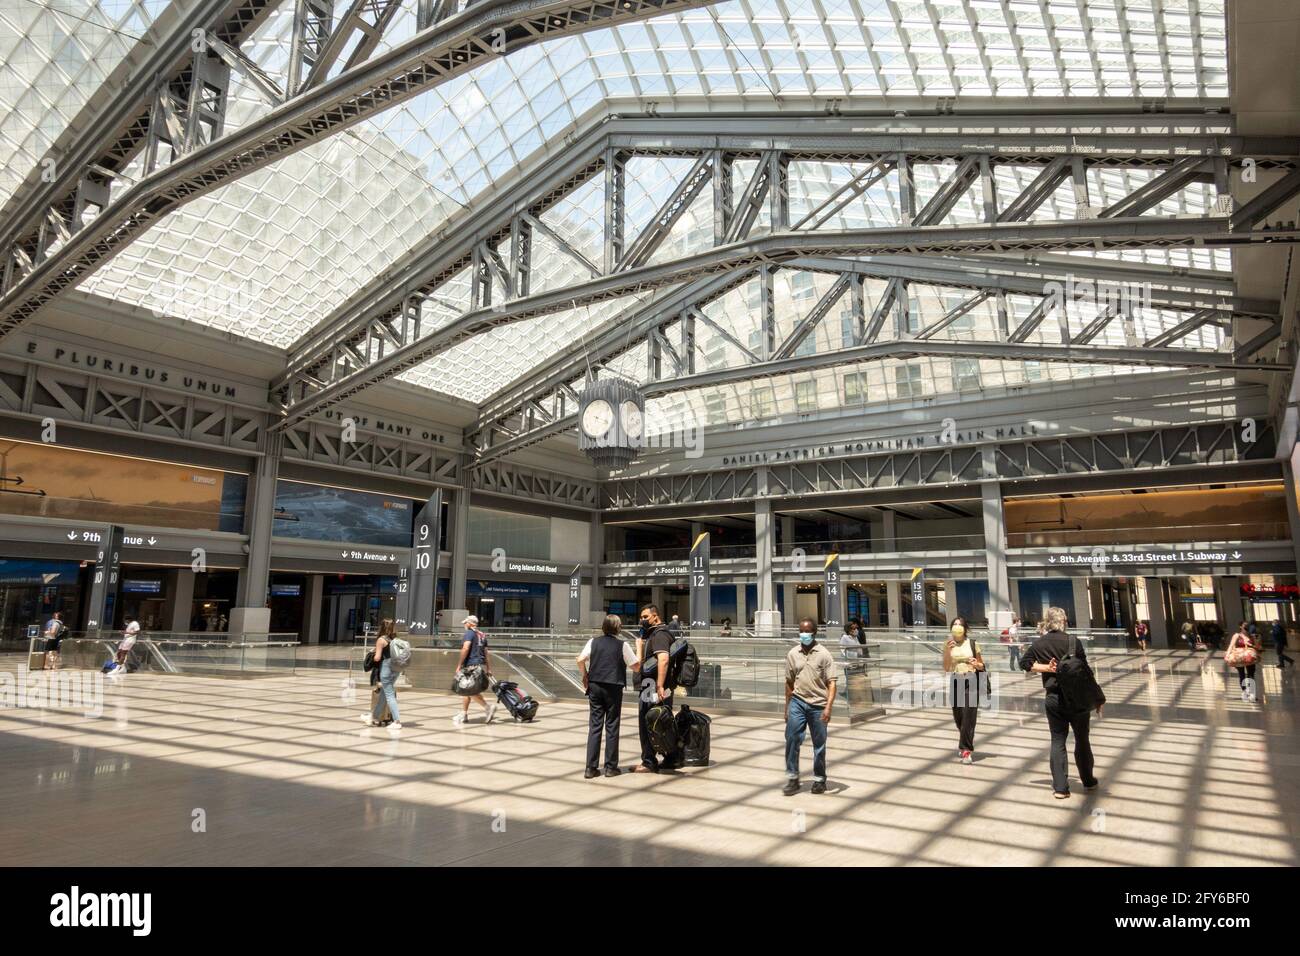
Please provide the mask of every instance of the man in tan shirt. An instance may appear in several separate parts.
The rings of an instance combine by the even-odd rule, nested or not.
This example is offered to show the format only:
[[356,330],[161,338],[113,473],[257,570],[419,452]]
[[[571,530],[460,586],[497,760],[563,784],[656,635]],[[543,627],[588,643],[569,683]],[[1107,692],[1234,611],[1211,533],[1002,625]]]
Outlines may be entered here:
[[813,741],[813,794],[826,793],[826,738],[836,692],[837,663],[830,651],[816,641],[817,625],[810,617],[800,620],[800,643],[789,651],[786,661],[785,713],[786,725],[786,759],[787,783],[782,793],[789,797],[800,791],[799,772],[799,755],[806,727]]

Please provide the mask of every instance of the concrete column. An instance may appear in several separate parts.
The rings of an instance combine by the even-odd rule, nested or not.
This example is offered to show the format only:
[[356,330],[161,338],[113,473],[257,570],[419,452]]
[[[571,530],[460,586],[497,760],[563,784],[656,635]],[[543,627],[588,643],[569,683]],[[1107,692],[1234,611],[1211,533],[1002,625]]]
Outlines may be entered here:
[[173,632],[180,633],[189,631],[195,581],[195,573],[189,569],[179,569],[168,572],[167,587],[168,599],[165,611],[168,622],[168,629]]
[[733,624],[733,630],[738,630],[747,626],[748,622],[746,603],[746,584],[740,584],[736,586],[736,619]]
[[651,588],[651,603],[655,605],[659,610],[661,615],[665,614],[664,597],[664,586],[660,585],[653,585]]
[[1300,443],[1292,450],[1290,460],[1283,462],[1284,486],[1284,496],[1287,506],[1291,544],[1297,573],[1300,573],[1300,502],[1297,498],[1297,467],[1300,463]]
[[953,579],[939,579],[936,583],[942,585],[945,599],[943,608],[945,615],[946,624],[951,625],[954,618],[958,616],[956,602],[956,581]]
[[303,617],[300,634],[300,638],[303,643],[318,643],[319,639],[324,599],[324,576],[320,574],[310,574],[306,576],[303,593]]
[[897,528],[896,513],[891,510],[885,510],[883,514],[883,531],[882,550],[888,552],[897,552]]
[[[790,622],[797,621],[797,587],[795,582],[785,581],[781,585],[781,600],[784,606],[784,620]],[[780,546],[784,553],[789,554],[793,546],[794,530],[794,520],[792,516],[782,515],[779,517],[780,527]]]
[[[603,621],[605,602],[600,574],[605,552],[605,531],[600,512],[593,512],[590,519],[588,559],[591,566],[591,579],[590,586],[587,590],[587,623],[596,626]],[[566,615],[564,619],[567,626],[567,602],[566,604]],[[567,592],[564,600],[567,601]]]
[[[761,496],[756,502],[755,509],[756,562],[757,572],[757,596],[754,616],[756,634],[761,636],[778,634],[782,619],[776,608],[773,575],[773,560],[774,530],[770,499]],[[766,474],[761,471],[760,478],[765,494]]]
[[[1005,517],[999,482],[992,480],[981,481],[983,529],[989,592],[988,597],[988,613],[990,626],[1000,631],[1010,625],[1012,612],[1011,589],[1008,571]],[[991,457],[993,449],[984,449],[985,475],[996,466]]]
[[470,508],[470,494],[468,486],[468,465],[462,460],[463,485],[454,492],[448,510],[448,546],[451,556],[451,565],[448,586],[448,602],[440,623],[440,630],[454,631],[459,628],[459,623],[468,614],[467,605],[466,586],[468,571],[468,559]]
[[1086,629],[1091,627],[1091,605],[1088,587],[1088,579],[1084,577],[1076,577],[1071,579],[1073,587],[1074,611],[1075,618],[1071,623],[1075,628]]
[[903,581],[891,580],[886,582],[887,605],[888,611],[888,627],[900,630],[903,626],[901,611],[902,603]]
[[1240,594],[1240,578],[1236,576],[1227,576],[1214,579],[1219,621],[1223,627],[1226,635],[1231,635],[1238,624],[1243,618],[1243,612]]
[[1090,608],[1090,618],[1100,627],[1105,625],[1105,607],[1102,590],[1102,581],[1098,579],[1090,579],[1088,584]]
[[264,434],[263,453],[250,477],[245,512],[245,533],[248,537],[248,558],[246,567],[240,570],[236,596],[237,604],[230,613],[229,632],[233,635],[267,635],[270,625],[270,612],[268,596],[270,555],[274,516],[274,502],[282,443],[281,433],[267,430]]
[[1152,647],[1171,647],[1171,642],[1164,607],[1162,580],[1153,576],[1144,579],[1146,588],[1149,614],[1150,643]]

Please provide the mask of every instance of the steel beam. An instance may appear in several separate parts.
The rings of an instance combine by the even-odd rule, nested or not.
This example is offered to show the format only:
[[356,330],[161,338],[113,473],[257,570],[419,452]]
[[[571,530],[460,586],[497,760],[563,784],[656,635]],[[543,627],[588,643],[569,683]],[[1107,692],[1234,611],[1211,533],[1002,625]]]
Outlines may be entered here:
[[578,33],[709,3],[713,0],[623,0],[616,4],[601,0],[480,0],[465,11],[303,93],[264,116],[153,173],[123,192],[108,208],[8,289],[0,303],[0,339],[21,326],[51,299],[78,284],[165,215],[193,199],[468,71],[485,61],[543,39]]

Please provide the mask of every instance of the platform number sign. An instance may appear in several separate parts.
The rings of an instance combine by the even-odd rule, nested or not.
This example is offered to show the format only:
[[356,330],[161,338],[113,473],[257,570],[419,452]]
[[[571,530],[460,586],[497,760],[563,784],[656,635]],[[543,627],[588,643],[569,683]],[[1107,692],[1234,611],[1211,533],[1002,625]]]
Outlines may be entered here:
[[579,626],[581,619],[581,565],[575,565],[569,577],[568,625],[572,627]]
[[91,632],[112,628],[114,608],[118,588],[122,548],[124,543],[124,530],[118,526],[109,526],[106,534],[101,539],[93,574],[86,630]]
[[[416,516],[413,532],[406,584],[409,588],[406,628],[411,635],[427,635],[436,631],[436,592],[441,531],[442,491],[434,492]],[[399,608],[403,581],[399,578]]]
[[843,627],[845,614],[844,609],[844,598],[840,579],[839,554],[831,554],[826,559],[824,570],[824,614],[826,627]]
[[927,623],[927,609],[925,575],[923,568],[915,568],[912,573],[911,580],[911,591],[913,614],[912,620],[914,627],[925,627]]
[[697,537],[690,550],[689,567],[690,591],[690,628],[708,629],[711,625],[711,594],[709,565],[710,561],[710,536],[707,531]]

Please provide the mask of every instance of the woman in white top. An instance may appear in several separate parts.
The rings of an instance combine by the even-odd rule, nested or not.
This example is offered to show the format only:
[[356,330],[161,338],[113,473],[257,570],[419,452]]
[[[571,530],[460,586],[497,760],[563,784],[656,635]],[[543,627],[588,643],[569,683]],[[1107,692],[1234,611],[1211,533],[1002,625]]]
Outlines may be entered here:
[[944,670],[949,676],[949,689],[954,721],[959,731],[959,744],[958,753],[963,764],[971,764],[973,760],[974,736],[978,710],[979,692],[979,673],[985,670],[980,648],[967,635],[967,625],[963,618],[957,617],[951,625],[951,637],[945,644],[943,659]]
[[862,657],[862,646],[857,625],[850,621],[844,626],[843,633],[840,639],[841,655],[844,659],[858,659]]

